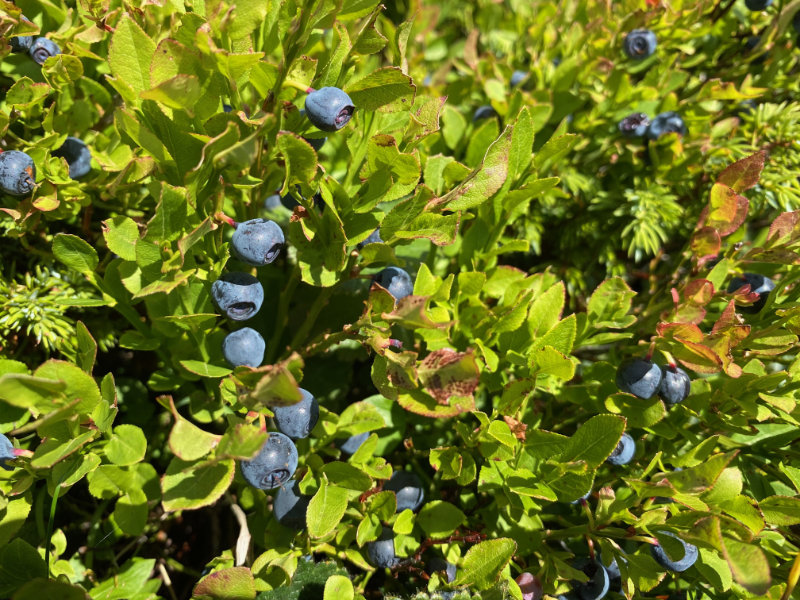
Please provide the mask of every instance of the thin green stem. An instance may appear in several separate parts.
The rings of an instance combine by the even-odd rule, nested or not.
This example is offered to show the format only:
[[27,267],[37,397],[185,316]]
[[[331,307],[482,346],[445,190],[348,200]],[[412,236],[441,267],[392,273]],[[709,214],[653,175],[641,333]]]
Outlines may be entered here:
[[47,568],[48,579],[50,576],[50,559],[51,541],[58,498],[62,483],[66,476],[66,471],[59,480],[58,484],[55,487],[53,497],[51,503],[49,517],[45,537],[45,561]]
[[318,317],[322,310],[327,304],[333,288],[331,287],[321,288],[321,290],[308,312],[304,320],[302,325],[296,332],[290,343],[290,349],[295,349],[306,340]]
[[291,301],[296,287],[300,279],[299,267],[295,265],[283,291],[280,293],[278,308],[276,313],[274,330],[267,349],[268,353],[266,364],[272,364],[279,353],[278,347],[284,331],[289,307]]

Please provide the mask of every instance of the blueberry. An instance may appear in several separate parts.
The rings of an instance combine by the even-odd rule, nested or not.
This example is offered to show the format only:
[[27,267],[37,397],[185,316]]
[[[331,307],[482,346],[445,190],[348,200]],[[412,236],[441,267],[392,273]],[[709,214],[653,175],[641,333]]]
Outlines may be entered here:
[[231,244],[234,254],[241,260],[251,265],[258,266],[263,266],[272,262],[276,259],[285,242],[283,231],[278,224],[273,221],[258,218],[247,221],[238,224],[232,237]]
[[745,4],[747,8],[751,11],[761,11],[767,8],[772,4],[772,0],[745,0]]
[[678,113],[673,111],[668,111],[657,115],[651,122],[647,130],[647,137],[652,140],[659,138],[662,135],[669,133],[677,133],[684,136],[688,131],[682,119]]
[[212,298],[219,308],[223,312],[231,319],[237,321],[242,321],[250,318],[258,312],[263,302],[264,296],[264,291],[260,282],[254,276],[241,272],[232,272],[224,275],[214,282],[211,288]]
[[634,29],[625,36],[623,47],[624,51],[630,58],[641,59],[647,58],[655,52],[657,45],[657,40],[655,34],[651,31],[647,29]]
[[609,578],[609,583],[611,591],[616,591],[621,592],[621,573],[616,558],[613,558],[611,564],[606,568]]
[[727,289],[728,293],[733,293],[746,285],[750,285],[750,292],[759,294],[759,297],[752,305],[742,306],[737,305],[737,309],[741,312],[754,314],[760,312],[766,304],[769,294],[774,289],[775,284],[768,278],[763,275],[755,273],[745,273],[740,277],[736,277],[732,279]]
[[577,499],[570,502],[570,504],[575,505],[580,504],[582,500],[583,501],[588,500],[591,494],[591,489],[589,489],[584,495]]
[[376,243],[384,243],[380,236],[380,231],[377,229],[371,233],[368,237],[357,245],[358,249],[360,249],[369,244]]
[[424,502],[425,495],[422,487],[423,483],[417,475],[413,473],[402,471],[395,471],[392,475],[388,483],[384,486],[384,490],[395,492],[396,498],[396,512],[400,512],[406,509],[410,509],[414,511],[418,510]]
[[626,137],[642,137],[646,134],[650,121],[648,116],[644,113],[634,113],[627,116],[618,123],[618,130]]
[[300,388],[302,399],[297,403],[292,405],[273,408],[275,423],[279,430],[286,435],[294,439],[299,439],[307,437],[317,422],[319,417],[319,405],[317,400],[311,393],[304,389]]
[[577,597],[583,600],[599,600],[605,596],[609,591],[610,583],[609,576],[606,570],[599,561],[595,561],[588,559],[579,559],[574,565],[575,568],[582,571],[590,579],[586,582],[573,581],[572,588]]
[[334,87],[324,87],[308,94],[305,100],[305,107],[306,115],[313,124],[321,130],[332,132],[341,129],[350,121],[355,107],[350,97],[341,89]]
[[366,544],[368,561],[376,568],[389,568],[397,564],[399,560],[395,553],[394,542],[394,534],[391,528],[384,526],[380,535],[377,540],[370,542]]
[[497,116],[497,113],[494,108],[490,105],[484,105],[477,108],[474,113],[472,119],[473,122]]
[[623,433],[618,444],[611,454],[606,460],[610,464],[619,466],[627,464],[631,461],[635,453],[636,447],[635,442],[631,436],[627,433]]
[[660,367],[647,359],[633,358],[625,359],[619,366],[616,375],[616,384],[621,391],[629,393],[643,399],[648,399],[656,393],[661,382],[662,374]]
[[[16,37],[12,37],[9,42],[12,52],[17,53],[28,53],[34,40],[34,36],[20,36]],[[24,16],[21,16],[21,20],[29,22],[31,21]]]
[[253,486],[260,489],[266,490],[275,488],[287,482],[295,472],[298,462],[298,454],[294,443],[284,434],[276,432],[270,432],[266,441],[259,452],[253,459],[241,462],[241,468],[244,478]]
[[435,572],[444,572],[448,583],[452,583],[456,579],[457,570],[456,566],[442,558],[437,556],[428,561],[425,569],[428,574],[432,574]]
[[13,469],[5,464],[7,460],[14,460],[16,456],[12,442],[4,435],[0,433],[0,466],[6,470],[11,470]]
[[529,74],[525,71],[519,70],[515,70],[512,74],[510,80],[510,86],[515,87],[521,83]]
[[350,437],[341,444],[340,450],[346,454],[351,455],[355,453],[369,436],[370,432],[365,432]]
[[78,179],[88,174],[91,169],[91,153],[87,145],[81,139],[74,137],[67,137],[66,141],[56,150],[52,152],[53,156],[65,158],[69,167],[69,174],[72,179]]
[[306,524],[306,510],[312,497],[300,493],[299,484],[297,481],[292,481],[291,484],[286,484],[279,487],[278,491],[273,500],[273,513],[277,521],[282,525],[291,528],[299,530],[304,528]]
[[543,596],[543,589],[540,580],[535,576],[528,572],[522,572],[515,580],[521,591],[523,600],[542,600]]
[[14,150],[11,150],[0,153],[0,189],[7,194],[15,196],[24,196],[30,193],[34,189],[36,172],[35,165],[31,157],[24,152]]
[[222,348],[224,357],[229,364],[234,367],[241,366],[256,367],[260,366],[263,360],[265,351],[265,342],[262,336],[255,330],[248,327],[244,327],[227,335],[223,341]]
[[321,138],[302,138],[307,142],[313,147],[315,151],[319,151],[326,141],[327,137]]
[[669,558],[663,548],[659,545],[651,546],[651,553],[654,559],[662,566],[668,570],[677,572],[681,572],[685,571],[695,563],[698,557],[698,551],[697,547],[682,540],[676,535],[666,531],[661,534],[667,535],[679,541],[684,546],[684,554],[681,559],[674,561]]
[[230,105],[223,103],[222,107],[224,112],[225,113],[229,113],[233,111],[233,107]]
[[49,58],[57,55],[61,53],[59,46],[54,42],[44,37],[37,37],[33,41],[29,50],[29,54],[35,62],[41,65]]
[[682,369],[676,366],[662,368],[662,379],[658,389],[658,393],[661,398],[670,405],[679,403],[686,399],[690,393],[691,381],[687,373]]
[[[277,210],[280,206],[284,206],[290,210],[299,203],[290,196],[283,197],[279,194],[275,193],[268,196],[264,201],[264,209],[271,211]],[[293,206],[286,206],[289,199],[293,200],[294,204]]]
[[413,293],[413,284],[409,275],[406,271],[397,267],[387,267],[381,271],[376,275],[375,280],[380,286],[385,288],[397,301]]

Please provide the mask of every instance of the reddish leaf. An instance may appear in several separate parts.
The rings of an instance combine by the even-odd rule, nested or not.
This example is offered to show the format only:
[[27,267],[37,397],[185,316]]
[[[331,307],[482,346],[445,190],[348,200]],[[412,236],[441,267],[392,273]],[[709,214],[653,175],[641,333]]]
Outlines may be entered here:
[[658,335],[667,339],[676,340],[674,339],[686,340],[699,343],[703,341],[704,337],[702,332],[696,325],[683,323],[659,323],[656,329]]
[[691,248],[694,254],[699,257],[699,261],[710,260],[718,255],[721,247],[721,240],[719,232],[712,227],[706,226],[695,232],[690,240]]
[[766,156],[766,152],[762,150],[752,155],[744,158],[734,163],[723,170],[717,178],[717,182],[725,185],[731,188],[736,192],[740,192],[752,188],[758,183],[761,172],[764,167]]
[[471,398],[479,380],[479,370],[472,352],[458,352],[445,348],[430,353],[420,364],[418,370],[419,377],[427,392],[442,404],[447,404],[448,399],[452,396]]
[[689,282],[686,286],[683,293],[684,297],[687,300],[699,305],[706,305],[713,297],[715,291],[712,283],[705,279],[697,279]]
[[773,244],[779,242],[784,242],[783,238],[788,237],[788,241],[794,241],[800,234],[800,227],[797,226],[800,221],[800,211],[782,212],[773,222],[770,227],[768,235],[768,240]]
[[397,400],[398,404],[406,410],[423,416],[435,418],[443,418],[456,416],[462,413],[476,410],[473,396],[465,397],[455,397],[451,399],[443,404],[421,390],[412,390],[407,393],[398,394]]
[[672,319],[676,323],[699,325],[704,319],[706,314],[706,310],[700,306],[695,304],[689,304],[683,306],[676,310]]
[[705,345],[684,340],[679,339],[675,339],[675,343],[670,347],[670,351],[674,358],[678,360],[682,365],[696,372],[710,374],[719,372],[723,365],[723,361],[717,353],[712,349]]
[[726,236],[736,231],[746,219],[749,206],[749,201],[735,192],[732,188],[720,183],[716,183],[712,186],[707,213],[704,210],[705,218],[701,224],[718,230],[720,236]]

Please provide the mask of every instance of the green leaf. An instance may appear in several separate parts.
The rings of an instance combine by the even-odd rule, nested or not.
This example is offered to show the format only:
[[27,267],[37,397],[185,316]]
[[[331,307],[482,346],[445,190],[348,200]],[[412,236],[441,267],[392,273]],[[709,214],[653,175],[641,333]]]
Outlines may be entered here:
[[758,546],[730,538],[724,537],[722,541],[722,553],[729,565],[735,581],[757,597],[766,594],[770,587],[771,577],[769,563],[764,553]]
[[416,518],[416,522],[429,537],[434,538],[443,538],[452,534],[456,528],[462,525],[466,519],[465,514],[458,508],[452,504],[442,501],[431,501],[424,504]]
[[777,526],[790,526],[800,524],[800,498],[795,497],[777,496],[770,496],[760,501],[758,506],[765,519],[769,524]]
[[594,327],[600,329],[610,328],[614,329],[625,328],[635,323],[636,319],[633,315],[627,315],[631,308],[632,300],[636,294],[621,277],[612,277],[599,285],[592,294],[589,300],[587,311],[588,321]]
[[269,435],[254,424],[240,423],[228,429],[219,441],[216,454],[217,457],[235,458],[241,460],[247,460],[252,458],[260,451]]
[[470,548],[463,560],[461,569],[454,583],[455,586],[468,585],[473,586],[480,590],[488,589],[499,577],[502,571],[506,567],[517,548],[516,542],[507,538],[500,538],[481,542]]
[[146,495],[140,490],[132,490],[118,499],[112,514],[114,522],[125,534],[133,536],[141,535],[146,525],[149,511],[148,508]]
[[297,183],[307,184],[314,179],[317,169],[317,157],[316,153],[309,143],[296,134],[289,132],[280,132],[277,137],[277,147],[283,158],[286,165],[286,174],[283,187],[285,189]]
[[605,405],[606,409],[613,413],[622,414],[627,420],[628,426],[641,428],[650,427],[660,421],[666,416],[667,412],[663,402],[656,396],[646,400],[640,399],[629,394],[617,393],[608,397],[605,401]]
[[87,373],[91,374],[97,354],[97,344],[88,329],[82,321],[78,321],[76,327],[76,335],[78,346],[76,361],[79,367]]
[[576,359],[565,355],[559,352],[550,346],[544,346],[531,354],[533,365],[537,374],[550,375],[565,382],[570,380],[574,377],[576,365]]
[[45,577],[47,573],[47,566],[35,548],[25,541],[19,538],[15,538],[0,550],[0,596],[9,598],[17,589],[31,579],[38,577]]
[[406,75],[397,67],[385,67],[375,71],[347,86],[345,90],[352,100],[357,110],[365,110],[369,111],[380,110],[386,112],[402,110],[410,110],[415,96],[416,88],[410,77]]
[[503,185],[508,175],[508,158],[511,147],[513,127],[508,126],[500,136],[488,149],[482,163],[457,187],[434,202],[452,211],[469,209],[478,206],[493,196]]
[[178,510],[195,509],[210,505],[223,495],[232,482],[235,470],[235,464],[233,460],[224,460],[217,462],[208,462],[192,463],[175,458],[169,464],[161,483],[164,510],[170,512]]
[[341,520],[347,507],[348,499],[347,490],[328,484],[323,480],[318,490],[312,498],[307,509],[307,523],[309,535],[314,538],[322,538],[333,532]]
[[250,569],[246,567],[229,567],[214,572],[201,579],[193,590],[192,597],[203,597],[215,600],[253,600],[257,595],[256,583]]
[[220,378],[228,375],[233,371],[229,368],[210,364],[195,360],[181,360],[179,364],[192,373],[203,377],[212,378]]
[[549,139],[534,157],[534,164],[538,170],[545,170],[549,164],[555,163],[564,156],[577,144],[580,139],[578,135],[574,134],[567,134]]
[[49,468],[58,462],[66,458],[94,439],[98,433],[94,431],[87,431],[73,438],[62,440],[55,438],[49,438],[42,442],[36,449],[30,463],[31,467],[35,469],[42,469]]
[[83,587],[59,581],[42,578],[36,578],[28,581],[24,586],[20,587],[14,595],[12,600],[41,600],[44,598],[51,598],[61,600],[85,600],[89,597]]
[[531,161],[534,136],[533,123],[530,110],[527,106],[522,108],[516,119],[512,136],[512,141],[509,156],[509,171],[512,178],[518,176],[527,168]]
[[580,426],[574,435],[570,437],[559,459],[562,462],[585,461],[589,469],[594,469],[605,461],[618,444],[625,427],[625,419],[611,415],[596,415]]
[[99,263],[97,252],[86,242],[75,235],[59,233],[55,236],[52,246],[52,250],[55,257],[66,266],[84,274],[89,274],[93,272]]
[[108,459],[113,463],[122,466],[132,465],[143,460],[146,452],[147,442],[145,435],[141,428],[133,425],[123,424],[114,428],[112,437],[105,447],[105,453]]
[[94,378],[75,365],[71,363],[54,359],[50,359],[38,367],[34,373],[37,378],[63,381],[66,385],[64,393],[68,402],[78,401],[74,409],[80,413],[89,413],[101,400],[100,391]]
[[335,575],[326,581],[323,596],[323,600],[353,600],[354,596],[354,590],[353,585],[349,578],[341,575]]
[[185,461],[195,461],[205,456],[215,447],[219,440],[219,436],[212,434],[201,429],[179,415],[177,415],[177,419],[170,432],[168,440],[168,444],[171,451],[179,458]]
[[117,23],[113,34],[108,52],[108,60],[111,71],[116,79],[123,82],[138,94],[150,88],[150,66],[156,47],[154,40],[125,12]]

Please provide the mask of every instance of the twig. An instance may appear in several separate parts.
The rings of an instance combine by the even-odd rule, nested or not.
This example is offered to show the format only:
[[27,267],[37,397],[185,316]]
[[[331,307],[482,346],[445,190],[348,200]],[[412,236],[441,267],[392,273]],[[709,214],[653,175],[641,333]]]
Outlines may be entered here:
[[251,535],[248,527],[245,513],[236,503],[232,501],[231,508],[240,527],[239,535],[237,539],[235,551],[235,566],[241,566],[245,564],[251,539]]

